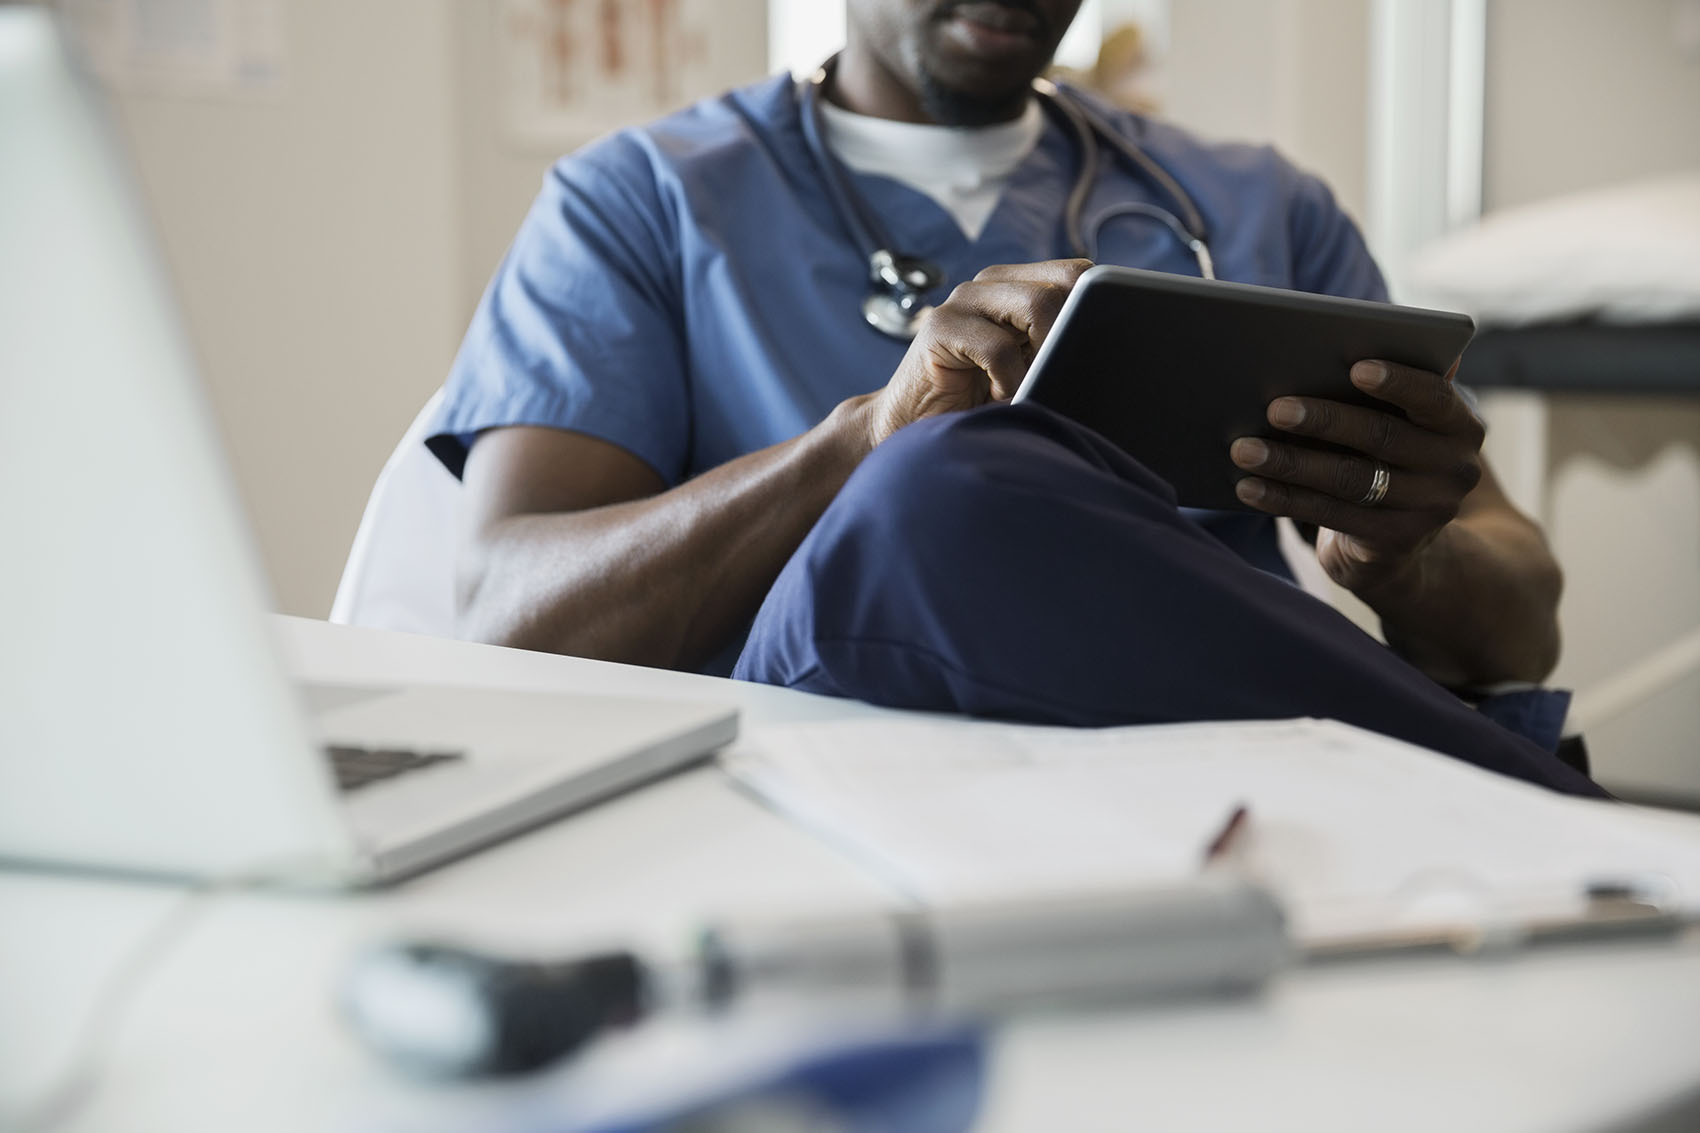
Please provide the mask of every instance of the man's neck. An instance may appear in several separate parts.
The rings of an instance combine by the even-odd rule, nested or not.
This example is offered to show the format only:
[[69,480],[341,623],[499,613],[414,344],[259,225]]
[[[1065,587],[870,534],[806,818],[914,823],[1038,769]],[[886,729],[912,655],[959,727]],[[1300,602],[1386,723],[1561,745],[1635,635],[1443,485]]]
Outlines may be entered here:
[[893,71],[871,51],[861,46],[853,39],[837,57],[824,93],[829,101],[851,112],[873,117],[920,124],[933,124],[917,93],[909,89]]

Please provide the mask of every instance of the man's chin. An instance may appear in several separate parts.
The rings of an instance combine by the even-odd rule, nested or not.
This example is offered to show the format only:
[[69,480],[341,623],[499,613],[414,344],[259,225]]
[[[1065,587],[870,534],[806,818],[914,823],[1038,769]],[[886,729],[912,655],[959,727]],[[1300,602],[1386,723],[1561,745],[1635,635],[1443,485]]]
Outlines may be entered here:
[[989,124],[1018,116],[1025,105],[1033,77],[1043,72],[1050,54],[1036,41],[1025,51],[973,52],[948,37],[941,37],[936,32],[921,49],[918,68],[923,102],[931,117],[944,124],[965,126]]
[[1031,89],[1030,81],[1023,79],[1013,82],[1007,71],[998,74],[961,76],[939,73],[928,67],[923,67],[920,72],[922,105],[932,120],[942,125],[965,127],[989,125],[1017,118],[1025,108]]

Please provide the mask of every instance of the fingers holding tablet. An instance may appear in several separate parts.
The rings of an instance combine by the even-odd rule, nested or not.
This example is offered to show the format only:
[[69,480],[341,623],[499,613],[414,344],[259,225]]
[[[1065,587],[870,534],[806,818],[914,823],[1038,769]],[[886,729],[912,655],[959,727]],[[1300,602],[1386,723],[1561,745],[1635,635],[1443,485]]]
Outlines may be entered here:
[[1484,432],[1481,422],[1458,391],[1453,381],[1459,362],[1455,361],[1446,375],[1384,361],[1369,360],[1356,363],[1348,373],[1352,384],[1372,397],[1399,407],[1410,421],[1422,427],[1444,435],[1474,436],[1474,447],[1479,448]]
[[1027,373],[1032,360],[1048,336],[1076,281],[1092,265],[1080,259],[986,268],[973,280],[957,285],[944,302],[930,310],[896,371],[869,405],[868,439],[875,446],[908,423],[940,413],[959,411],[1012,396]]
[[[1464,315],[1229,282],[1099,265],[1082,273],[1038,350],[1013,400],[1035,402],[1098,432],[1172,485],[1181,506],[1208,509],[1354,507],[1373,515],[1440,506],[1456,492],[1441,481],[1457,477],[1480,440],[1472,440],[1473,417],[1442,376],[1471,338],[1474,323]],[[1321,463],[1292,451],[1314,436],[1345,450],[1346,462]],[[1347,373],[1361,359],[1398,359],[1404,366],[1363,365],[1352,380]],[[1235,460],[1223,459],[1232,441],[1256,437],[1263,445],[1242,445]],[[1246,494],[1261,490],[1266,502],[1253,505]],[[1238,488],[1248,471],[1261,483]],[[1378,483],[1376,464],[1385,465],[1384,483]],[[1269,414],[1272,404],[1292,421]]]
[[1269,403],[1268,423],[1284,433],[1333,446],[1323,450],[1277,439],[1242,437],[1234,442],[1229,453],[1236,466],[1253,474],[1238,482],[1235,495],[1248,506],[1341,533],[1354,541],[1330,573],[1349,587],[1363,583],[1361,573],[1392,568],[1419,549],[1456,516],[1464,500],[1480,480],[1483,426],[1446,375],[1375,361],[1356,364],[1350,373],[1353,384],[1390,408],[1353,406],[1325,399],[1282,397]]

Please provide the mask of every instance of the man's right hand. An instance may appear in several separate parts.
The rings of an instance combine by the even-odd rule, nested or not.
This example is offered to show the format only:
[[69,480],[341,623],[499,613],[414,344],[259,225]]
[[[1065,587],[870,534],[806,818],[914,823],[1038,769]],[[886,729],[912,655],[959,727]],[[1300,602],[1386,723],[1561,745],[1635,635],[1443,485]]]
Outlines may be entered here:
[[755,612],[779,571],[872,445],[916,419],[1011,397],[1087,261],[1055,262],[987,269],[932,313],[886,388],[843,402],[827,419],[798,437],[730,461],[669,489],[654,469],[618,445],[568,430],[528,426],[497,428],[482,435],[467,457],[463,491],[467,529],[460,564],[459,609],[463,634],[482,640],[645,665],[694,668],[723,646]]
[[892,378],[867,406],[869,442],[875,446],[904,426],[925,417],[963,410],[1012,397],[1077,280],[1093,264],[1087,259],[1069,259],[1030,264],[988,267],[971,282],[957,286],[945,302],[931,311]]

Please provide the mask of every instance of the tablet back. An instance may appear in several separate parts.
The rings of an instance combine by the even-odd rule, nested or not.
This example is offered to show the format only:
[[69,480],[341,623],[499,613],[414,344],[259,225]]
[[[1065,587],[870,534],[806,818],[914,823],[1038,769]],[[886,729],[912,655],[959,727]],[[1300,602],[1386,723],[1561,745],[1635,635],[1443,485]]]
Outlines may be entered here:
[[1265,415],[1269,401],[1284,395],[1301,395],[1389,409],[1350,384],[1348,370],[1359,360],[1378,359],[1446,373],[1472,337],[1475,325],[1466,315],[1101,265],[1082,275],[1013,400],[1045,405],[1101,433],[1172,484],[1182,506],[1246,510],[1234,494],[1234,483],[1245,474],[1230,462],[1228,447],[1238,436],[1276,436]]

